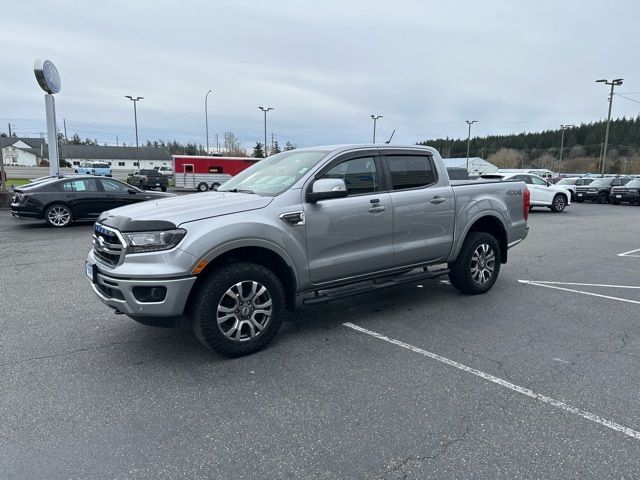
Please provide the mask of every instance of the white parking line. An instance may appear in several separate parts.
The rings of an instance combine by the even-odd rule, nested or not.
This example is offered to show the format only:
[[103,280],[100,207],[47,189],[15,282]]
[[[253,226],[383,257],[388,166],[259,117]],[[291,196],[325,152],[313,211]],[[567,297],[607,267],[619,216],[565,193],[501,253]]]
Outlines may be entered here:
[[[632,289],[640,289],[640,286],[628,286],[622,285],[602,284],[580,283],[568,282],[546,281],[533,280],[528,282],[530,282],[538,284],[566,285],[575,286],[582,286],[605,287],[613,288]],[[518,280],[521,282],[527,282],[523,280]]]
[[636,249],[630,251],[618,254],[616,255],[619,256],[627,256],[636,257],[640,257],[640,255],[630,255],[637,252],[640,252],[640,249]]
[[[638,301],[622,298],[599,294],[580,290],[561,287],[542,282],[534,281],[522,280],[518,280],[518,282],[525,284],[554,289],[587,295],[602,298],[635,304],[640,304],[640,301]],[[637,288],[635,287],[622,287],[625,288]]]
[[640,432],[567,404],[561,401],[535,392],[527,388],[522,387],[502,379],[428,351],[364,328],[346,321],[343,325],[359,332],[369,335],[378,339],[404,348],[455,368],[464,371],[511,390],[581,417],[626,435],[635,439],[640,440]]

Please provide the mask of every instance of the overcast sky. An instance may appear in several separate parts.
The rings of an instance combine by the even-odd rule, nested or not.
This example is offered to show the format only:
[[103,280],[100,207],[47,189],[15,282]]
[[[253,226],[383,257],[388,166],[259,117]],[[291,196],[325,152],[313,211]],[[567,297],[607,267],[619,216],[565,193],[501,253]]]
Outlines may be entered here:
[[[132,104],[124,95],[142,95],[138,110],[140,140],[168,138],[205,144],[204,97],[209,88],[209,144],[214,145],[216,132],[233,131],[248,149],[263,138],[263,114],[256,107],[263,105],[276,108],[268,114],[268,133],[274,133],[282,146],[288,140],[299,146],[371,142],[373,113],[384,116],[378,122],[378,142],[386,139],[395,128],[394,144],[411,143],[434,137],[467,137],[466,118],[480,121],[473,128],[474,136],[558,128],[561,123],[578,123],[607,118],[607,87],[593,82],[600,78],[625,78],[625,83],[618,91],[640,102],[639,32],[640,2],[636,1],[450,1],[244,1],[240,0],[124,1],[27,1],[5,5],[0,38],[2,65],[0,73],[0,131],[6,131],[8,121],[19,135],[45,132],[43,93],[37,86],[32,67],[36,58],[50,59],[59,68],[63,90],[55,97],[60,130],[65,118],[68,132],[110,143],[135,141]],[[615,96],[613,116],[637,116],[640,104]]]

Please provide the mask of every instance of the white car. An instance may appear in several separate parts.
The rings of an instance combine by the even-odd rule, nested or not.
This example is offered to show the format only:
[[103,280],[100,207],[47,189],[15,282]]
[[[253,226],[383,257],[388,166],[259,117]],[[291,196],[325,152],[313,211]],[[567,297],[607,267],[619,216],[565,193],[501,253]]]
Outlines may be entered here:
[[173,176],[173,170],[171,167],[167,166],[157,166],[153,168],[163,175],[168,176]]
[[555,185],[534,174],[518,173],[505,173],[502,177],[503,180],[520,180],[526,183],[531,194],[531,207],[548,207],[554,212],[562,212],[566,206],[570,205],[571,197],[571,193],[564,185]]

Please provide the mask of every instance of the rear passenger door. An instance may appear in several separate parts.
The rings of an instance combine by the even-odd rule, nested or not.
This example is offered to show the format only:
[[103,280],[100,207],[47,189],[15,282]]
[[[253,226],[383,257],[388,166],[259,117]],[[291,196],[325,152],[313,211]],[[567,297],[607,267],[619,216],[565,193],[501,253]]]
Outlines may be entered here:
[[393,265],[393,220],[389,194],[384,191],[378,150],[348,153],[334,160],[314,178],[339,178],[344,180],[348,191],[348,197],[324,200],[304,204],[307,241],[307,254],[311,280],[315,284],[319,284],[387,269]]
[[454,198],[452,188],[445,179],[439,179],[432,155],[423,152],[409,153],[402,151],[384,150],[382,159],[385,167],[393,209],[394,225],[393,239],[394,249],[394,266],[412,265],[432,261],[443,260],[447,258],[453,243],[454,215]]
[[105,208],[108,204],[104,193],[98,189],[97,178],[83,178],[79,179],[73,179],[62,182],[60,186],[64,200],[72,209],[74,219],[94,218],[98,217],[101,212],[108,208]]

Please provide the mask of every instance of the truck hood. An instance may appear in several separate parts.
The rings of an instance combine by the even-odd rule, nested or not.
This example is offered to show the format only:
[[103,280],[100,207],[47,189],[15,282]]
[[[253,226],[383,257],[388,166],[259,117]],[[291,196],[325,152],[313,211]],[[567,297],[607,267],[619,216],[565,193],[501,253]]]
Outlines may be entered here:
[[203,193],[190,194],[157,200],[152,200],[110,210],[102,213],[97,221],[123,231],[136,231],[173,228],[185,223],[197,220],[264,208],[272,201],[274,197],[262,197],[254,194],[223,192],[209,192]]

